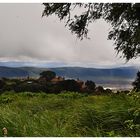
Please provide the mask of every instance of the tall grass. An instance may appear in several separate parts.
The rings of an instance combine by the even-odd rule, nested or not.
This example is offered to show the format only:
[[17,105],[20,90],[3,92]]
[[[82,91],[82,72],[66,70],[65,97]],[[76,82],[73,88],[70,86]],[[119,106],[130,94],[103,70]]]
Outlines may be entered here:
[[[132,116],[132,109],[134,114],[135,110],[132,108],[140,108],[140,103],[137,101],[137,105],[133,97],[125,95],[99,96],[88,96],[84,94],[74,93],[69,92],[56,95],[55,94],[35,93],[28,93],[30,92],[22,93],[15,93],[10,92],[4,93],[0,96],[0,128],[6,127],[8,130],[8,136],[13,137],[18,136],[23,137],[31,137],[36,136],[40,137],[49,136],[72,136],[79,137],[83,136],[90,137],[99,137],[108,136],[106,137],[115,136],[140,136],[140,131],[139,127],[140,123],[136,117],[139,118],[140,116],[139,112],[137,110],[137,116]],[[1,132],[0,136],[2,136]]]

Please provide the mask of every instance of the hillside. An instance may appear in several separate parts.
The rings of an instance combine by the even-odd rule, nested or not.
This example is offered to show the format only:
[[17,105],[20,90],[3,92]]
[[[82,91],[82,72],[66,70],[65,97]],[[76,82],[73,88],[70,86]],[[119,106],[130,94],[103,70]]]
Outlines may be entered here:
[[24,77],[28,75],[28,74],[27,70],[23,70],[18,68],[14,68],[8,67],[0,66],[0,77]]
[[137,68],[133,67],[128,67],[112,68],[108,69],[92,68],[73,67],[72,67],[65,67],[61,68],[53,68],[52,70],[56,72],[59,75],[70,78],[78,78],[85,81],[86,80],[92,80],[96,83],[98,84],[102,84],[106,86],[113,87],[125,87],[123,88],[131,87],[132,80],[133,81],[135,78],[136,74],[138,70]]
[[[112,68],[108,69],[94,68],[73,67],[60,67],[58,68],[50,68],[50,70],[55,71],[57,75],[62,76],[66,78],[71,78],[76,79],[78,78],[85,81],[88,80],[92,80],[96,83],[98,84],[102,84],[107,86],[111,86],[114,85],[115,87],[126,86],[131,85],[132,82],[135,78],[138,69],[134,67],[128,67]],[[29,67],[15,67],[17,68],[5,67],[1,66],[0,69],[0,77],[25,77],[29,75],[31,77],[38,77],[41,72],[49,69],[45,68]]]

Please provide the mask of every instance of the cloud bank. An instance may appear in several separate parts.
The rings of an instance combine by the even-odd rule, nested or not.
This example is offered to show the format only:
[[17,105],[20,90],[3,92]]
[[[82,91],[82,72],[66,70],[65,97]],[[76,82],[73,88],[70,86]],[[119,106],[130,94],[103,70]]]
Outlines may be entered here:
[[74,66],[97,67],[103,67],[127,65],[134,65],[139,64],[139,60],[133,60],[126,64],[125,65],[125,60],[119,58],[116,54],[112,41],[107,40],[107,33],[111,27],[104,21],[100,20],[95,23],[90,25],[89,38],[90,36],[91,40],[85,39],[82,41],[78,40],[75,35],[72,35],[68,29],[64,27],[64,22],[60,22],[57,17],[53,16],[48,18],[44,17],[42,19],[41,15],[44,7],[42,4],[0,4],[0,16],[1,20],[0,25],[0,62],[18,62],[26,64],[32,64],[38,66],[53,66],[53,67],[58,66]]

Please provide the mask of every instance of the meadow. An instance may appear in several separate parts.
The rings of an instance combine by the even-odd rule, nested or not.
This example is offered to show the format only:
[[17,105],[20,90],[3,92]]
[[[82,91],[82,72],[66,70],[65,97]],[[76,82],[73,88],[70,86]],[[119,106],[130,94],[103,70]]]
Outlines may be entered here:
[[[29,92],[13,93],[15,92],[5,92],[0,95],[0,130],[4,127],[8,128],[8,137],[136,137],[140,136],[140,98],[139,93],[135,93],[128,95],[124,94],[114,95],[116,94],[108,95],[91,95],[83,94],[72,92],[66,92],[59,94],[33,93]],[[3,136],[1,130],[0,132],[0,136]]]

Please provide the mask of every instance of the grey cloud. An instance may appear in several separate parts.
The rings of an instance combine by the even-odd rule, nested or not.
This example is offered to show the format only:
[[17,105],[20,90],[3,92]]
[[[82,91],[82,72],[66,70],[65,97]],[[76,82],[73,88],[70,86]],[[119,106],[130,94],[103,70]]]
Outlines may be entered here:
[[[89,37],[91,38],[90,40],[84,39],[83,41],[79,41],[74,35],[72,35],[68,29],[64,27],[64,22],[60,22],[57,17],[53,16],[48,18],[44,17],[42,19],[41,15],[44,7],[42,4],[0,4],[0,20],[1,18],[0,27],[0,61],[30,61],[35,63],[33,64],[39,64],[36,62],[42,63],[46,62],[47,63],[52,63],[59,62],[59,64],[71,65],[84,66],[89,66],[93,67],[95,66],[124,65],[125,61],[116,56],[114,49],[113,42],[107,40],[107,34],[109,30],[110,26],[102,20],[90,25]],[[137,61],[132,60],[128,64],[138,63],[138,59]]]

